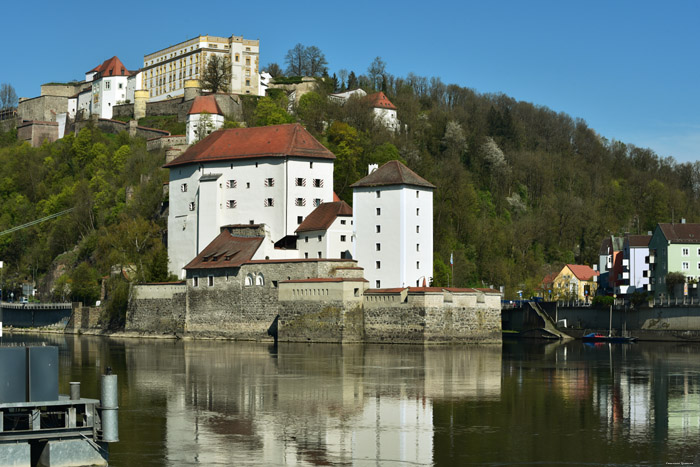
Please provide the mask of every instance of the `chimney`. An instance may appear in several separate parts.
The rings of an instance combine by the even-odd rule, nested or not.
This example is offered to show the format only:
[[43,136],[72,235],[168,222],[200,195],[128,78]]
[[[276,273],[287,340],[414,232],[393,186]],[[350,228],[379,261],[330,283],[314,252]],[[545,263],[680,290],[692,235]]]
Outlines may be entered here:
[[593,264],[592,268],[595,272],[596,271],[598,270],[598,266],[597,264]]
[[685,224],[686,223],[686,219],[684,218],[681,219],[681,224]]

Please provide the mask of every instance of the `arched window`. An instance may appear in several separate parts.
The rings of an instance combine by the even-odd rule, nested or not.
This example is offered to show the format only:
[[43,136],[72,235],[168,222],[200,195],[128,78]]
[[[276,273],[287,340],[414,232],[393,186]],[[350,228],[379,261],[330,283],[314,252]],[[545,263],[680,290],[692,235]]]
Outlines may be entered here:
[[264,275],[263,277],[262,273],[258,273],[258,274],[256,277],[256,285],[261,286],[265,285],[264,284]]
[[247,286],[252,286],[254,283],[254,279],[253,275],[249,273],[246,276],[244,285]]

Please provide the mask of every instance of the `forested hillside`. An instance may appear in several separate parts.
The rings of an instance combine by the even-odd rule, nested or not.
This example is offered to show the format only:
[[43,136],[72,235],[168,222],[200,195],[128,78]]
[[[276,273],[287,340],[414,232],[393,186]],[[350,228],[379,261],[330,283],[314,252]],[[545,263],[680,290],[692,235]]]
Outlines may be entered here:
[[[356,78],[353,73],[345,79],[319,78],[319,91],[305,94],[289,113],[285,93],[274,89],[267,98],[244,98],[244,124],[251,126],[300,121],[336,155],[335,190],[347,202],[353,201],[349,185],[366,174],[368,164],[399,159],[435,185],[435,284],[465,286],[506,285],[506,297],[513,297],[519,288],[530,294],[547,272],[569,262],[591,264],[595,261],[603,235],[650,231],[657,223],[685,217],[689,222],[700,221],[700,163],[680,163],[659,157],[650,150],[602,139],[581,120],[503,95],[484,95],[463,87],[411,75],[403,79],[384,74]],[[64,273],[60,278],[52,277],[54,297],[90,300],[97,298],[99,278],[108,275],[114,266],[129,265],[133,281],[167,280],[167,257],[163,245],[166,223],[162,215],[162,185],[167,179],[163,153],[146,153],[145,141],[89,129],[35,149],[17,142],[14,131],[0,135],[0,231],[73,207],[72,213],[0,238],[0,260],[6,261],[3,276],[7,291],[19,292],[20,282]],[[327,94],[346,89],[346,83],[371,91],[382,90],[397,107],[402,130],[392,134],[375,121],[366,99],[352,99],[343,106],[330,102]],[[454,252],[454,281],[448,279],[450,252]],[[125,291],[113,284],[116,296]]]

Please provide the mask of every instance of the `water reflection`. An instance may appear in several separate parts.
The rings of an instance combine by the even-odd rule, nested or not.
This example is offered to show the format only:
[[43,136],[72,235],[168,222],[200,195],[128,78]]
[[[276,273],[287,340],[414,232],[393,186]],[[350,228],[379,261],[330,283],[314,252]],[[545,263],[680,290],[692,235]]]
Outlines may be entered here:
[[67,394],[69,381],[82,380],[84,396],[97,398],[99,375],[109,364],[120,377],[120,442],[111,446],[113,465],[428,465],[538,463],[603,465],[700,461],[696,440],[700,435],[700,362],[697,358],[698,344],[585,345],[580,342],[550,343],[505,342],[503,346],[425,347],[417,346],[269,344],[156,340],[124,340],[53,335],[37,337],[13,336],[11,340],[41,341],[60,346],[60,391]]

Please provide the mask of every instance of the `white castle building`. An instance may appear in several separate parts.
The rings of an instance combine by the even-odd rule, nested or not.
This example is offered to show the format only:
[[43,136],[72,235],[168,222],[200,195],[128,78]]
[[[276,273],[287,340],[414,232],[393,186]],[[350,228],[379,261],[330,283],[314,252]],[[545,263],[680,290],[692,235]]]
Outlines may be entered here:
[[229,59],[231,66],[231,75],[230,92],[240,94],[264,95],[264,88],[260,84],[259,61],[259,41],[246,39],[241,36],[221,37],[205,35],[196,37],[158,51],[145,55],[142,71],[143,75],[143,89],[149,91],[149,101],[156,101],[179,97],[184,95],[185,80],[200,79],[208,61],[213,55]]
[[[432,227],[432,194],[434,186],[397,161],[387,163],[353,185],[353,208],[336,198],[332,190],[334,156],[298,123],[264,127],[217,130],[164,166],[170,170],[168,233],[169,270],[184,279],[186,266],[218,237],[224,227],[238,229],[247,225],[264,226],[266,248],[254,254],[264,260],[315,259],[356,259],[373,288],[419,286],[429,282],[432,275],[433,232]],[[234,255],[233,251],[220,251],[213,257]]]

